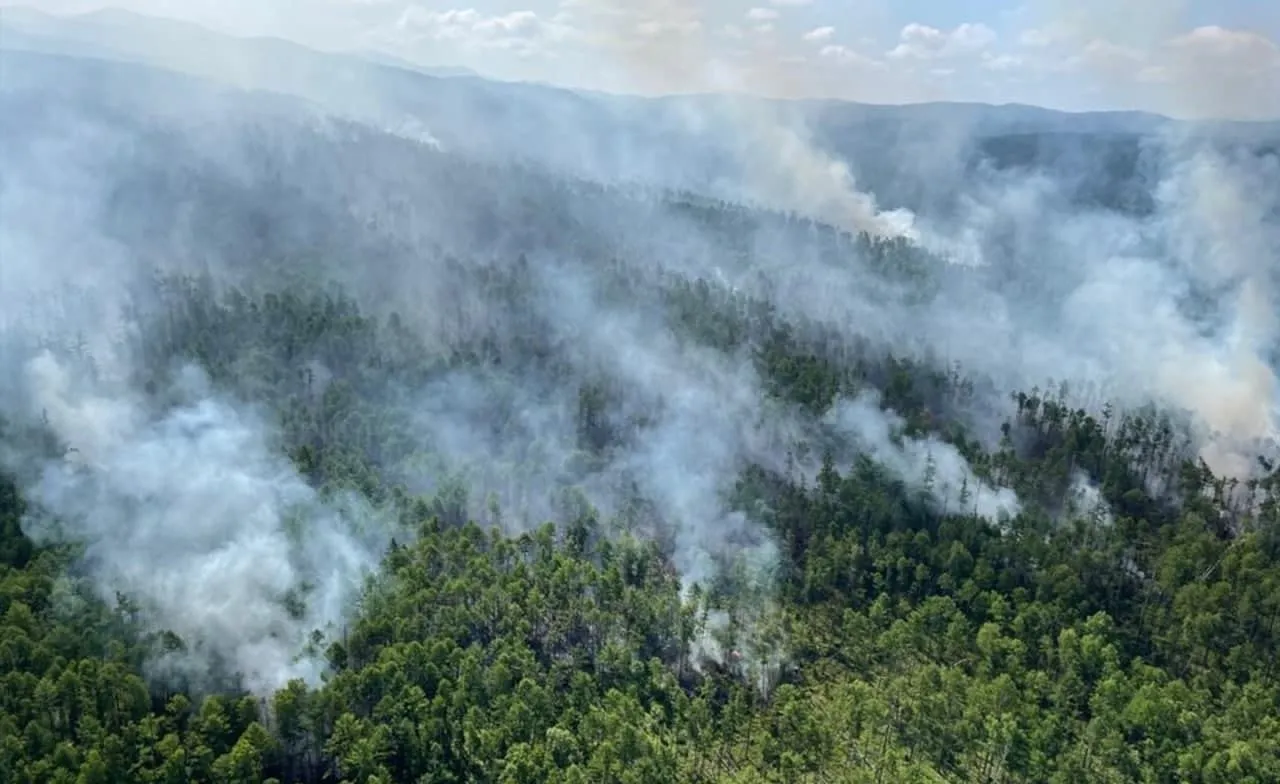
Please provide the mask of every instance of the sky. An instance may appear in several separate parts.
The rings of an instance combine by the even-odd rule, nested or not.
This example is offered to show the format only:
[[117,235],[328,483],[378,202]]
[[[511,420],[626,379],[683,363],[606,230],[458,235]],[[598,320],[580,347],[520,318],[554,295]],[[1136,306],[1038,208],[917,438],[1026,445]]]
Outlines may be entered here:
[[278,36],[322,49],[378,51],[426,65],[462,65],[488,76],[625,92],[661,93],[733,90],[782,97],[825,97],[884,103],[948,100],[1027,103],[1063,109],[1142,109],[1183,117],[1280,118],[1280,0],[699,0],[219,0],[29,0],[22,4],[57,13],[78,12],[108,5],[200,23],[233,34]]

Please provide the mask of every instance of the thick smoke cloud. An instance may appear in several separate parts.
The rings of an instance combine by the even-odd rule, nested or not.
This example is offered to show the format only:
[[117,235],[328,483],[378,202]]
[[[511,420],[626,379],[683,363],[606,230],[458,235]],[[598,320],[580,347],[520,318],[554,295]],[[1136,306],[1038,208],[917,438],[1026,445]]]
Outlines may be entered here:
[[[485,497],[493,496],[507,525],[526,529],[561,516],[563,497],[555,489],[575,486],[605,519],[628,519],[644,533],[671,537],[673,562],[688,587],[697,582],[706,586],[724,564],[738,555],[763,566],[773,563],[777,549],[758,521],[729,508],[728,497],[736,478],[749,464],[784,473],[786,451],[805,431],[796,413],[769,401],[748,356],[728,356],[675,338],[651,304],[608,302],[590,269],[547,261],[536,269],[537,282],[526,296],[540,309],[547,338],[566,347],[570,381],[546,387],[530,376],[514,384],[464,370],[429,384],[413,396],[413,420],[426,445],[463,476],[473,492],[473,514],[486,515]],[[596,381],[604,383],[612,404],[601,427],[613,431],[615,443],[597,455],[582,449],[577,390]],[[632,505],[638,501],[649,511],[636,519]],[[433,477],[418,475],[418,484]]]
[[[919,219],[911,203],[882,207],[854,174],[868,162],[822,146],[812,117],[747,98],[691,98],[659,105],[473,82],[420,80],[348,64],[350,79],[334,79],[331,59],[273,73],[247,43],[219,53],[244,59],[233,80],[315,101],[214,91],[200,82],[103,81],[93,100],[111,108],[155,105],[146,134],[88,112],[46,122],[58,132],[31,141],[15,119],[5,133],[29,145],[8,155],[0,192],[0,310],[8,321],[2,384],[24,403],[5,414],[40,417],[80,453],[47,465],[29,488],[49,515],[28,521],[34,533],[87,540],[86,569],[109,599],[119,590],[140,600],[155,627],[173,629],[189,644],[187,653],[161,661],[164,672],[194,675],[221,659],[262,691],[315,666],[295,660],[313,629],[332,629],[386,535],[371,509],[317,498],[273,442],[270,421],[216,387],[188,377],[163,407],[137,389],[135,360],[116,345],[142,324],[136,293],[155,267],[206,272],[218,287],[260,279],[280,251],[336,257],[304,272],[340,281],[376,316],[398,311],[426,345],[442,352],[492,336],[499,345],[537,337],[558,360],[560,376],[456,370],[386,395],[412,423],[405,435],[436,459],[385,467],[412,490],[439,490],[456,473],[475,490],[466,513],[490,521],[487,494],[498,498],[503,524],[519,529],[555,517],[573,485],[607,518],[644,517],[645,533],[670,536],[674,563],[687,583],[707,581],[738,555],[768,568],[777,554],[756,510],[736,511],[726,496],[741,468],[752,463],[783,474],[793,468],[787,454],[816,424],[769,396],[749,354],[715,353],[673,332],[655,289],[663,275],[691,278],[896,354],[953,361],[992,380],[991,416],[963,412],[989,438],[1007,412],[1008,390],[1068,379],[1081,405],[1163,403],[1188,409],[1207,430],[1199,443],[1212,468],[1236,476],[1251,471],[1250,450],[1274,434],[1272,280],[1277,242],[1276,158],[1242,154],[1180,129],[1146,139],[1139,155],[1148,210],[1079,203],[1069,172],[997,165],[973,153],[980,139],[954,144],[959,161],[917,172],[908,156],[894,176],[919,179],[919,191],[947,190],[946,209]],[[1021,507],[1011,491],[980,479],[956,449],[935,438],[899,438],[901,420],[868,396],[836,401],[826,418],[852,445],[947,509],[997,520]],[[808,221],[751,213],[730,229],[710,227],[662,200],[630,199],[623,188],[576,201],[554,175],[677,186],[770,205],[897,244],[944,251],[904,282],[873,273],[873,252]],[[519,313],[480,294],[475,260],[508,259],[531,247],[527,299]],[[607,389],[616,444],[593,454],[581,448],[580,392],[594,385]],[[572,105],[571,118],[525,139],[482,110],[494,95],[553,113]],[[13,95],[57,94],[59,107],[85,100],[72,69],[49,77],[27,60]],[[259,258],[240,259],[221,233],[242,211],[264,216]],[[444,154],[529,164],[486,191],[487,168],[448,180]],[[63,362],[30,346],[73,344],[81,333],[98,372],[72,381]],[[627,64],[639,74],[674,64],[713,72],[695,46],[666,61],[638,51]],[[93,310],[56,300],[70,280],[95,292]],[[634,284],[624,297],[609,293],[609,264]],[[161,149],[182,162],[170,175],[156,174]],[[1081,505],[1105,515],[1087,482],[1080,481]],[[39,293],[48,306],[14,319]],[[175,68],[196,71],[192,49]]]
[[[1235,160],[1210,146],[1202,129],[1170,129],[1149,139],[1150,149],[1167,161],[1164,175],[1153,187],[1157,202],[1154,216],[1131,219],[1061,204],[1062,182],[1031,176],[981,173],[962,184],[961,216],[946,226],[923,227],[910,209],[881,210],[874,195],[858,190],[848,165],[814,144],[804,119],[769,102],[729,99],[687,104],[692,125],[728,127],[739,146],[746,192],[767,205],[811,215],[839,227],[886,238],[901,237],[958,264],[995,267],[987,285],[933,305],[922,326],[901,324],[902,309],[876,314],[875,320],[894,345],[924,345],[996,378],[1003,387],[1067,378],[1102,385],[1104,393],[1133,404],[1149,398],[1187,410],[1206,427],[1202,456],[1216,472],[1244,479],[1252,471],[1250,453],[1275,438],[1275,372],[1269,359],[1276,338],[1269,313],[1275,298],[1268,276],[1278,260],[1275,173],[1279,158]],[[714,88],[741,89],[744,75],[711,56],[698,24],[686,35],[665,37],[660,48],[626,42],[626,28],[638,16],[667,22],[672,29],[703,16],[704,7],[653,2],[623,10],[605,2],[601,19],[615,24],[613,49],[641,83],[668,83],[674,69]],[[1113,36],[1117,14],[1085,6],[1050,10],[1054,26],[1081,38]],[[1034,291],[1008,289],[997,262],[1012,240],[1014,261],[1026,268],[1036,255]],[[797,294],[793,307],[810,314],[831,291],[828,280],[809,278],[818,285]],[[1204,297],[1203,287],[1214,291],[1212,324],[1188,312],[1186,298]],[[793,76],[767,66],[753,67],[750,76],[761,90]],[[1205,100],[1185,73],[1170,85],[1191,101]],[[1172,30],[1180,10],[1162,6],[1160,39]],[[839,303],[830,309],[848,321],[854,310]],[[1239,80],[1226,73],[1222,90]],[[1065,328],[1076,340],[1061,339]]]
[[[234,679],[263,695],[296,677],[316,683],[323,665],[312,634],[333,635],[357,596],[363,575],[376,564],[391,529],[357,498],[321,499],[273,443],[269,419],[217,390],[193,366],[176,371],[171,389],[146,392],[137,381],[141,367],[132,350],[141,329],[155,327],[148,292],[154,270],[142,249],[121,241],[104,215],[109,214],[138,141],[133,125],[102,118],[90,97],[55,96],[51,86],[77,90],[75,79],[54,79],[17,67],[6,52],[1,87],[9,109],[3,122],[4,174],[0,179],[0,378],[0,418],[17,424],[42,423],[67,451],[51,459],[43,450],[18,454],[7,444],[1,467],[21,480],[32,507],[23,527],[38,542],[74,542],[86,548],[77,570],[109,605],[124,596],[147,631],[175,634],[147,665],[155,679],[214,689]],[[142,83],[129,102],[148,116],[183,116],[167,96],[162,85]],[[169,274],[201,270],[202,256],[187,237],[184,253],[169,254],[163,271]],[[215,101],[183,109],[217,113]],[[30,95],[45,95],[47,103],[28,103]]]
[[1225,153],[1204,141],[1159,140],[1152,148],[1164,164],[1151,186],[1155,204],[1149,214],[1129,215],[1067,204],[1061,182],[994,176],[971,194],[956,227],[976,242],[971,246],[980,286],[968,282],[948,288],[915,322],[904,325],[900,309],[881,312],[888,329],[994,379],[999,388],[1014,388],[1065,380],[1079,391],[1073,402],[1096,410],[1106,398],[1129,407],[1152,401],[1188,412],[1204,430],[1202,455],[1215,471],[1243,479],[1249,474],[1253,451],[1276,437],[1273,303],[1277,249],[1277,158]]
[[122,595],[135,605],[150,628],[174,632],[182,643],[148,663],[154,674],[206,687],[216,683],[215,673],[241,676],[246,687],[264,695],[299,677],[316,684],[322,663],[303,653],[313,633],[330,634],[338,628],[385,541],[385,532],[360,531],[375,515],[358,499],[325,503],[266,441],[264,424],[214,395],[199,372],[190,368],[179,376],[176,406],[157,416],[127,394],[105,396],[82,386],[51,354],[41,353],[25,366],[30,399],[69,450],[65,459],[48,462],[28,491],[39,512],[30,515],[26,531],[37,540],[70,540],[86,545],[82,567],[109,603]]
[[[807,125],[775,104],[750,98],[704,97],[698,100],[680,102],[681,117],[690,131],[718,130],[738,158],[740,179],[732,184],[733,191],[775,209],[794,210],[852,232],[864,232],[877,237],[917,237],[914,214],[907,209],[882,210],[873,194],[859,188],[847,164],[814,144]],[[713,55],[705,20],[708,3],[675,3],[662,0],[635,3],[610,0],[585,0],[571,6],[600,44],[602,59],[615,61],[637,88],[682,84],[684,89],[723,93],[764,92],[787,76],[770,68],[766,57],[749,73]],[[634,33],[641,24],[670,34],[648,40]]]

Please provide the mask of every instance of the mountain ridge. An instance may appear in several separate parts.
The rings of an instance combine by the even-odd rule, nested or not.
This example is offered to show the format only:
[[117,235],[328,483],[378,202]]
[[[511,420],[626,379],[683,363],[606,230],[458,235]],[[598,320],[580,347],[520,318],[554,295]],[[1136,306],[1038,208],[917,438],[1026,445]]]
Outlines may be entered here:
[[[1066,121],[1104,125],[1111,123],[1125,127],[1144,126],[1166,122],[1247,127],[1280,126],[1280,121],[1223,121],[1189,122],[1142,110],[1088,110],[1072,111],[1016,102],[931,101],[894,104],[869,103],[835,98],[768,99],[749,95],[714,93],[685,93],[648,96],[621,92],[601,91],[528,81],[498,80],[465,67],[421,64],[379,51],[332,51],[319,49],[283,38],[263,36],[240,36],[214,30],[199,24],[110,7],[72,15],[55,15],[22,5],[0,7],[0,27],[7,26],[30,34],[39,32],[81,44],[95,43],[121,57],[157,58],[157,53],[124,42],[117,36],[148,34],[173,41],[197,36],[206,43],[262,49],[258,56],[290,56],[329,61],[332,65],[354,63],[412,73],[429,78],[469,78],[494,84],[516,85],[571,94],[657,104],[720,99],[742,99],[822,111],[839,110],[884,116],[916,114],[913,119],[926,119],[940,111],[954,114],[975,112],[1018,118],[1033,116],[1041,124]],[[8,42],[0,39],[0,48],[7,48]]]

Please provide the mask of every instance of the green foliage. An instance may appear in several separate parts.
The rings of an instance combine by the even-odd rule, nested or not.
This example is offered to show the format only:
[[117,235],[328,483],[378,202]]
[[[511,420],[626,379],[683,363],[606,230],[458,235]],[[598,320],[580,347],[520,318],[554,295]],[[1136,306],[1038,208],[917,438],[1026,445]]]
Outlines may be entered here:
[[[1000,445],[984,451],[947,415],[973,394],[973,382],[956,373],[881,355],[807,325],[783,321],[764,304],[699,283],[668,282],[662,293],[673,327],[685,338],[730,352],[746,348],[777,399],[819,413],[838,396],[876,387],[914,431],[939,431],[969,458],[980,475],[1017,489],[1027,511],[1000,530],[963,509],[938,509],[868,459],[840,471],[829,457],[813,482],[756,469],[743,471],[734,502],[764,512],[784,555],[776,591],[753,593],[733,570],[709,586],[680,586],[661,543],[620,534],[579,496],[566,495],[564,519],[518,534],[485,529],[466,519],[463,483],[418,498],[386,479],[388,467],[423,458],[403,427],[405,410],[387,390],[413,387],[459,366],[504,367],[539,354],[538,346],[471,346],[433,357],[396,318],[379,323],[336,292],[214,296],[189,281],[176,283],[166,328],[148,337],[149,367],[168,369],[174,356],[196,359],[218,385],[271,407],[298,468],[320,488],[351,488],[397,504],[416,537],[392,547],[344,635],[326,643],[331,672],[322,685],[291,684],[265,701],[238,694],[175,694],[143,680],[145,657],[159,645],[182,644],[138,627],[125,596],[111,609],[70,576],[71,551],[33,544],[22,532],[25,503],[13,482],[0,481],[0,781],[9,782],[834,782],[1266,782],[1280,780],[1280,686],[1275,667],[1280,639],[1280,540],[1272,479],[1234,488],[1189,458],[1175,422],[1153,412],[1095,416],[1069,405],[1066,392],[1018,394]],[[605,451],[618,437],[610,411],[615,392],[604,382],[582,386],[577,402],[583,454]],[[1098,485],[1111,516],[1069,500],[1079,480]],[[913,281],[926,273],[911,259],[897,274]],[[877,263],[893,266],[893,248],[880,248]],[[333,373],[320,385],[312,359]],[[493,291],[515,285],[494,272]]]

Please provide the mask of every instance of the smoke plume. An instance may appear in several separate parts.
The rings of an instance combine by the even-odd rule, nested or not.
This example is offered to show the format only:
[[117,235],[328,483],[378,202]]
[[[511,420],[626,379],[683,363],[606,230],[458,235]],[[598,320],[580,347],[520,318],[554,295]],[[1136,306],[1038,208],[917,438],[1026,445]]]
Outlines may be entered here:
[[27,532],[37,540],[64,539],[85,544],[82,568],[108,603],[123,595],[136,607],[148,628],[175,633],[179,642],[148,663],[154,675],[207,687],[217,673],[238,677],[253,692],[267,695],[297,677],[316,684],[323,665],[318,652],[303,654],[314,633],[327,635],[337,628],[361,586],[362,577],[374,567],[387,532],[370,530],[371,511],[361,500],[323,501],[298,475],[290,463],[268,446],[263,422],[213,395],[199,371],[189,368],[177,380],[175,406],[155,415],[130,396],[104,397],[82,388],[53,356],[44,352],[26,365],[31,404],[39,406],[55,434],[70,447],[66,458],[47,463],[28,492],[39,511],[27,520]]
[[[728,496],[743,467],[814,473],[787,453],[824,424],[947,512],[998,521],[1018,514],[1021,500],[977,474],[941,437],[905,437],[901,418],[870,396],[833,400],[822,424],[775,395],[759,368],[760,343],[784,320],[819,358],[896,357],[965,368],[991,391],[951,414],[994,442],[1010,390],[1068,380],[1080,406],[1161,404],[1187,410],[1205,430],[1196,443],[1214,471],[1244,479],[1252,470],[1251,453],[1275,434],[1274,313],[1280,159],[1218,139],[1209,128],[1158,122],[1130,147],[1134,170],[1094,198],[1076,165],[1096,152],[1080,141],[1056,165],[1001,160],[1009,135],[971,124],[945,147],[956,159],[924,162],[894,141],[867,148],[840,136],[839,106],[808,114],[745,96],[690,96],[660,101],[566,93],[539,86],[436,80],[291,48],[292,67],[273,74],[253,42],[216,43],[217,37],[193,39],[248,63],[220,85],[154,67],[218,77],[193,47],[180,57],[151,46],[137,64],[5,53],[0,158],[0,384],[6,415],[45,421],[75,453],[41,466],[28,489],[40,509],[27,523],[34,536],[86,542],[84,569],[106,599],[128,595],[154,630],[171,629],[185,644],[155,661],[158,677],[193,677],[221,666],[263,691],[318,669],[306,652],[313,630],[333,630],[389,534],[378,513],[353,499],[331,499],[308,485],[286,457],[271,410],[249,404],[250,368],[295,362],[321,381],[296,395],[321,397],[345,383],[402,418],[403,455],[379,457],[386,481],[431,493],[459,478],[474,491],[459,513],[518,530],[563,517],[566,496],[585,498],[605,522],[662,537],[685,584],[706,583],[739,556],[767,571],[778,556],[760,511],[735,509]],[[306,283],[339,285],[378,321],[399,323],[408,355],[430,370],[386,380],[362,364],[377,346],[321,359],[325,345],[301,346],[285,361],[236,333],[201,336],[232,370],[217,383],[185,369],[171,389],[145,390],[138,355],[119,346],[174,328],[147,293],[154,273],[200,272],[215,300],[236,286],[273,293]],[[604,58],[643,83],[692,74],[707,91],[743,88],[744,73],[708,54],[697,14],[670,2],[613,8],[593,22]],[[667,293],[676,281],[722,306],[681,326]],[[658,50],[630,35],[639,13],[652,23],[683,30],[679,45]],[[1074,486],[1088,510],[1105,510],[1083,478]],[[891,176],[870,183],[877,159],[892,161]],[[66,354],[87,358],[91,371],[73,370]],[[227,81],[278,92],[230,91]]]
[[901,433],[905,422],[893,412],[881,410],[877,393],[865,393],[859,397],[839,403],[828,417],[840,430],[852,436],[860,451],[885,468],[910,487],[926,491],[934,503],[943,510],[976,515],[995,523],[1018,516],[1020,505],[1016,496],[1010,489],[994,487],[976,475],[955,447],[932,437],[914,439]]

